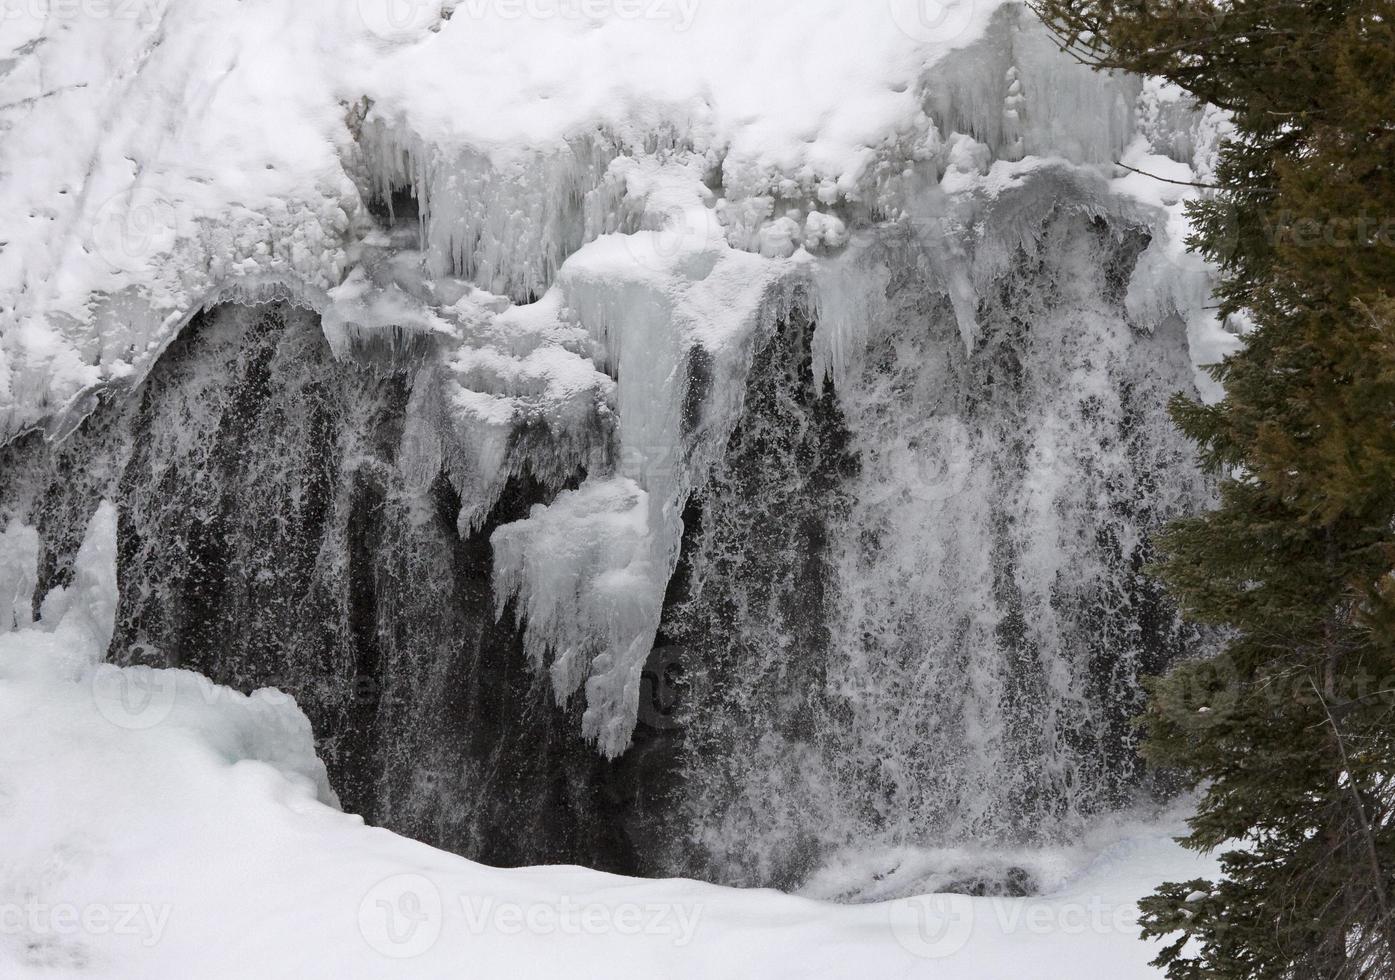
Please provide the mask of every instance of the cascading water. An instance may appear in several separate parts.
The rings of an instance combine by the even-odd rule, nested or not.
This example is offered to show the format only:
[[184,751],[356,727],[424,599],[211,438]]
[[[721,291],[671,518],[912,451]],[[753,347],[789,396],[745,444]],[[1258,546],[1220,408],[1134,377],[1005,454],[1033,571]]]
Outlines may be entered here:
[[638,867],[623,820],[642,821],[638,753],[614,763],[602,759],[576,734],[577,712],[561,712],[528,668],[518,631],[494,617],[488,534],[552,494],[529,473],[513,479],[480,531],[460,537],[455,524],[461,505],[433,442],[416,431],[430,375],[407,362],[334,360],[315,315],[286,305],[218,308],[190,325],[134,396],[104,404],[66,441],[48,446],[35,434],[0,451],[0,499],[38,529],[42,543],[38,595],[66,581],[89,514],[104,497],[119,505],[118,573],[122,588],[111,658],[118,662],[187,667],[245,692],[272,685],[292,695],[314,723],[319,749],[345,807],[370,821],[503,865],[570,861],[632,870]]
[[728,881],[792,885],[832,851],[982,842],[1049,842],[1079,834],[1091,816],[1136,800],[1142,780],[1129,722],[1142,705],[1140,677],[1201,646],[1144,575],[1150,530],[1208,499],[1186,444],[1159,409],[1173,392],[1190,389],[1192,373],[1179,320],[1148,330],[1129,325],[1122,290],[1145,243],[1136,231],[1065,209],[1048,213],[978,308],[979,340],[966,352],[951,304],[917,248],[881,242],[861,259],[880,268],[881,296],[867,296],[866,346],[849,359],[838,386],[811,371],[812,338],[794,322],[756,362],[743,419],[712,479],[696,494],[685,552],[683,598],[671,606],[667,629],[682,646],[686,681],[683,814],[705,859]]
[[[298,699],[344,806],[402,833],[499,865],[569,861],[640,874],[684,874],[851,899],[940,886],[1026,891],[1032,876],[988,853],[1075,839],[1100,815],[1147,799],[1155,788],[1136,760],[1130,721],[1141,705],[1140,677],[1204,649],[1144,575],[1152,529],[1208,503],[1208,490],[1163,408],[1223,346],[1205,313],[1206,269],[1180,255],[1181,205],[1111,168],[1118,156],[1195,175],[1216,139],[1215,119],[1137,79],[1098,77],[1069,62],[1014,4],[987,16],[973,45],[940,51],[916,81],[879,87],[872,103],[912,114],[824,172],[818,154],[777,158],[673,120],[573,128],[554,144],[498,160],[423,109],[431,73],[343,81],[377,93],[305,112],[339,151],[294,203],[204,211],[161,256],[158,296],[75,257],[73,281],[99,283],[82,315],[48,309],[37,285],[0,310],[51,330],[0,334],[0,614],[65,582],[90,517],[104,498],[116,504],[121,599],[111,660],[187,666],[244,691],[273,684]],[[954,846],[980,854],[903,871],[906,853]],[[248,156],[244,171],[281,189],[273,164]]]

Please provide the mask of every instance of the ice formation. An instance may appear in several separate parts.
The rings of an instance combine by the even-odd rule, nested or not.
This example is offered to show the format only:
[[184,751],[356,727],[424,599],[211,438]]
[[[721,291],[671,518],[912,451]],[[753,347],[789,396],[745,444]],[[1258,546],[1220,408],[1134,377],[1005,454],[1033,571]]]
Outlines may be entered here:
[[[823,632],[803,636],[800,610],[743,608],[725,623],[760,651],[738,665],[753,691],[695,697],[691,745],[724,743],[729,754],[688,763],[702,847],[727,878],[769,883],[817,822],[835,828],[819,849],[865,832],[904,842],[935,828],[954,838],[1051,833],[1128,797],[1112,746],[1147,655],[1183,644],[1170,618],[1140,641],[1153,608],[1135,592],[1142,537],[1158,520],[1204,503],[1206,491],[1159,412],[1162,397],[1189,384],[1212,395],[1200,370],[1236,342],[1207,312],[1209,269],[1184,252],[1186,188],[1115,165],[1191,182],[1208,174],[1225,119],[1148,80],[1094,74],[1062,55],[1022,5],[958,0],[928,23],[919,4],[725,0],[649,5],[663,17],[583,16],[565,4],[519,20],[513,5],[457,0],[398,19],[392,0],[322,3],[156,0],[96,25],[22,14],[6,22],[0,85],[0,443],[37,428],[57,438],[140,384],[198,313],[224,303],[289,303],[314,312],[336,357],[415,369],[390,479],[423,490],[444,472],[457,497],[460,536],[478,533],[516,478],[536,479],[548,499],[492,531],[494,603],[520,617],[527,656],[561,700],[584,696],[583,731],[610,758],[630,746],[676,570],[739,606],[752,598],[718,553],[745,525],[719,526],[724,459],[746,439],[752,459],[776,459],[782,434],[761,442],[750,406],[758,373],[824,419],[781,472],[792,481],[821,452],[844,506],[820,525]],[[0,544],[0,625],[25,625],[35,545],[17,505]],[[808,643],[822,644],[817,698],[762,702],[762,678],[794,670]],[[804,381],[763,355],[795,323],[813,324]],[[838,470],[830,440],[849,439],[860,463]],[[735,744],[745,757],[735,778],[722,771]],[[708,502],[702,529],[684,519],[695,502]],[[733,500],[757,498],[731,474]],[[764,851],[734,858],[754,834]]]
[[338,806],[321,761],[315,756],[309,723],[288,697],[275,691],[260,691],[250,697],[216,685],[203,676],[182,670],[153,670],[148,667],[118,668],[103,661],[114,632],[118,600],[116,507],[103,500],[92,517],[75,558],[71,584],[54,588],[42,597],[38,621],[15,628],[0,628],[0,682],[11,696],[47,695],[54,706],[70,701],[80,703],[117,730],[142,731],[160,724],[193,732],[226,758],[257,760],[274,767],[327,805]]

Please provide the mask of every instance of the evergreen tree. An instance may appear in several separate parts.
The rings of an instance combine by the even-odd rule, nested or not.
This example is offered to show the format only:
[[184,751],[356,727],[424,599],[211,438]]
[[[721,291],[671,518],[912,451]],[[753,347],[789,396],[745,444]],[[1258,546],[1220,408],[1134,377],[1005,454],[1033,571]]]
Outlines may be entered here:
[[1175,401],[1173,416],[1220,478],[1220,509],[1173,525],[1161,538],[1161,576],[1187,616],[1225,629],[1227,648],[1214,660],[1185,663],[1154,683],[1144,726],[1144,756],[1179,772],[1202,792],[1185,844],[1201,851],[1223,848],[1221,880],[1166,884],[1142,904],[1144,935],[1168,941],[1156,961],[1173,978],[1395,978],[1395,431],[1395,44],[1395,0],[1040,0],[1036,8],[1069,52],[1100,69],[1159,75],[1233,114],[1236,135],[1223,147],[1215,194],[1191,207],[1196,230],[1192,245],[1220,265],[1219,312],[1251,323],[1243,349],[1213,370],[1227,396],[1214,407]]

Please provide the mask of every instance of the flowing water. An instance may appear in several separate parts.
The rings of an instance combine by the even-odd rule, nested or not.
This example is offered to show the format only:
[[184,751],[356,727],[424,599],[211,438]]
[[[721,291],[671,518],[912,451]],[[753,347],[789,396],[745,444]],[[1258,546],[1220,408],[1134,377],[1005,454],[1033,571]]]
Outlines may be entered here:
[[[856,337],[839,336],[807,294],[767,332],[745,377],[737,426],[686,505],[682,549],[644,681],[634,744],[607,761],[580,737],[580,703],[557,705],[550,685],[530,668],[513,612],[496,618],[489,535],[587,476],[519,466],[498,501],[462,501],[446,455],[427,437],[434,375],[420,349],[334,358],[315,314],[283,303],[216,307],[195,318],[133,393],[109,396],[70,437],[52,444],[31,433],[0,450],[0,517],[35,526],[43,543],[38,594],[64,582],[89,516],[103,497],[118,504],[121,602],[111,660],[187,667],[244,690],[273,685],[292,693],[308,715],[344,806],[397,831],[497,865],[572,861],[624,872],[690,874],[730,883],[794,888],[836,856],[884,847],[1023,846],[1072,839],[1097,816],[1160,792],[1137,762],[1130,719],[1141,707],[1139,678],[1202,646],[1145,576],[1149,532],[1170,517],[1205,506],[1209,493],[1163,405],[1194,382],[1181,320],[1140,327],[1124,311],[1124,291],[1148,236],[1136,227],[1069,209],[1045,208],[978,298],[972,345],[928,248],[890,236],[860,253],[868,296]],[[690,412],[713,383],[690,356]],[[488,508],[483,527],[459,533],[461,505]]]

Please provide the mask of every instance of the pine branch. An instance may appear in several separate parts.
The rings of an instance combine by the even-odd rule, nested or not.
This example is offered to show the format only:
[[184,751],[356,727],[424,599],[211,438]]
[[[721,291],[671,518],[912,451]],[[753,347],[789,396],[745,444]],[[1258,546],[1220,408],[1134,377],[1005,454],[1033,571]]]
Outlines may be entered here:
[[1345,777],[1345,781],[1360,825],[1366,856],[1372,876],[1372,885],[1379,905],[1382,928],[1391,947],[1391,953],[1395,956],[1395,923],[1392,919],[1386,893],[1386,875],[1381,867],[1378,849],[1365,804],[1361,796],[1349,758],[1341,729],[1328,707],[1327,700],[1310,676],[1309,681],[1332,729]]
[[1216,190],[1225,190],[1226,188],[1221,185],[1184,181],[1166,178],[1125,164],[1118,160],[1113,160],[1114,164],[1126,170],[1166,183],[1203,189]]

